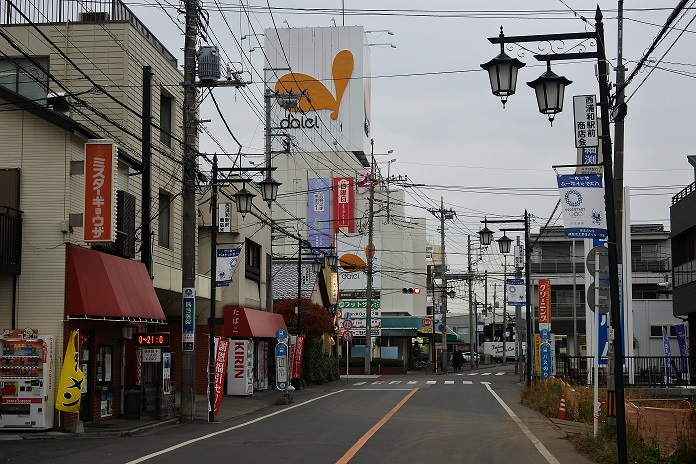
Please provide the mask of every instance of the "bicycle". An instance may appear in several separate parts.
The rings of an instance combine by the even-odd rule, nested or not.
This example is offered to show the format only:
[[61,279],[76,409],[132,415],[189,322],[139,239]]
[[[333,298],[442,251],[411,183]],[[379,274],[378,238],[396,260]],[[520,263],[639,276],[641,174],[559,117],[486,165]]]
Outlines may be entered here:
[[414,361],[414,369],[417,370],[424,370],[426,374],[429,373],[432,369],[432,361],[428,360],[418,359]]

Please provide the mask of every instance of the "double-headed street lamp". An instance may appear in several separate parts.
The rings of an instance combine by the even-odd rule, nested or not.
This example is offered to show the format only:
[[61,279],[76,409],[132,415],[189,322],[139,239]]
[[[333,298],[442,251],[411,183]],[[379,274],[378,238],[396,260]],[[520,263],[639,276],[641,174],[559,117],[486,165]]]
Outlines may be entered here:
[[252,201],[256,195],[246,189],[246,183],[250,180],[237,177],[218,179],[218,173],[223,172],[227,173],[238,172],[266,172],[265,181],[260,182],[262,197],[269,205],[276,200],[280,183],[271,178],[271,171],[276,169],[269,166],[265,168],[218,168],[217,153],[213,157],[211,184],[211,249],[210,253],[211,265],[210,310],[209,359],[209,397],[210,405],[208,422],[214,422],[215,380],[215,321],[216,315],[217,257],[218,207],[218,184],[242,183],[242,188],[234,194],[237,210],[243,217],[251,211]]
[[[523,228],[515,228],[507,227],[503,228],[503,237],[497,240],[500,252],[504,255],[510,254],[512,241],[506,234],[507,231],[524,231],[525,275],[526,301],[525,305],[527,354],[524,362],[526,372],[525,379],[527,387],[531,385],[531,350],[534,345],[531,336],[532,332],[531,311],[531,285],[530,267],[531,247],[529,239],[529,215],[525,209],[524,219],[515,219],[493,220],[484,219],[484,228],[479,231],[480,241],[481,246],[489,246],[493,238],[494,232],[487,227],[488,223],[506,224],[515,223],[520,223],[524,224]],[[507,354],[508,353],[504,353],[504,358]]]
[[608,72],[605,48],[603,18],[599,5],[596,10],[594,31],[583,32],[505,37],[501,30],[500,36],[487,39],[492,43],[500,44],[502,53],[487,63],[481,65],[489,74],[493,93],[505,102],[508,96],[515,93],[517,72],[525,64],[518,60],[509,58],[504,52],[504,45],[518,43],[567,41],[572,40],[590,41],[597,50],[565,53],[554,53],[535,55],[536,60],[547,62],[547,73],[527,84],[535,89],[539,111],[553,120],[553,116],[562,110],[562,99],[565,87],[571,82],[562,76],[549,74],[551,61],[559,61],[585,59],[597,59],[599,91],[599,103],[601,111],[601,139],[604,171],[609,267],[611,315],[614,338],[613,343],[614,359],[613,392],[608,378],[608,398],[609,414],[615,413],[617,428],[618,462],[623,463],[627,462],[623,367],[623,342],[619,285],[616,219],[616,207],[614,197],[614,183],[612,165],[612,148],[609,123],[610,119]]

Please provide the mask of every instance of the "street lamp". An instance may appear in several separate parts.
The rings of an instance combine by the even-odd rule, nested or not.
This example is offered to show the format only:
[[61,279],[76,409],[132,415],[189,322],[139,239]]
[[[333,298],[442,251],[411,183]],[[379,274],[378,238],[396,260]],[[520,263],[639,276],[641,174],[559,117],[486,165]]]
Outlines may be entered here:
[[[505,37],[501,31],[500,36],[487,39],[492,43],[499,43],[502,50],[505,43],[547,42],[576,40],[591,41],[596,50],[564,53],[553,53],[534,55],[537,60],[547,62],[547,74],[550,61],[557,61],[585,59],[596,59],[599,89],[599,104],[601,111],[601,143],[603,157],[607,230],[607,245],[608,249],[611,320],[614,335],[613,346],[614,367],[612,377],[607,379],[608,404],[615,405],[615,412],[617,427],[618,462],[622,464],[627,462],[626,432],[624,395],[622,314],[620,301],[617,241],[617,216],[614,195],[614,182],[612,166],[612,147],[609,122],[610,118],[608,71],[605,49],[603,18],[601,10],[598,5],[596,9],[594,31],[583,32]],[[494,86],[491,61],[481,66],[488,70],[494,95],[501,96],[501,87]],[[514,89],[514,84],[507,83],[507,90]],[[520,65],[512,72],[508,76],[516,75]],[[531,81],[543,87],[544,81]],[[539,110],[544,113],[541,103],[538,98]],[[563,106],[556,106],[557,112],[561,111]],[[549,112],[550,106],[544,108]]]
[[480,66],[489,73],[490,82],[493,94],[500,97],[504,109],[508,96],[513,95],[516,90],[516,83],[518,70],[526,65],[516,58],[511,58],[505,53],[503,40],[504,36],[502,26],[500,33],[500,54],[488,62]]
[[[217,154],[213,154],[211,185],[211,243],[210,258],[211,262],[210,311],[209,358],[209,399],[210,403],[208,420],[212,423],[214,419],[215,383],[215,346],[215,333],[217,273],[217,258],[218,206],[218,172],[266,172],[268,182],[262,186],[262,192],[264,199],[270,203],[276,200],[277,191],[280,184],[271,178],[270,172],[277,169],[269,166],[265,168],[219,168]],[[252,200],[256,195],[246,189],[247,179],[235,178],[220,179],[220,183],[229,183],[242,182],[242,188],[234,194],[237,210],[243,217],[251,211]]]
[[530,267],[531,251],[531,245],[529,239],[529,215],[525,209],[524,219],[514,219],[492,220],[484,219],[484,228],[479,231],[480,241],[482,246],[489,246],[495,233],[486,227],[488,223],[499,223],[503,224],[516,223],[524,223],[524,228],[515,228],[505,227],[503,231],[503,236],[498,241],[500,252],[504,255],[508,254],[511,250],[511,246],[512,240],[506,236],[505,231],[523,231],[525,242],[524,246],[525,260],[525,276],[526,300],[525,305],[527,353],[526,358],[524,362],[526,371],[525,382],[528,387],[531,385],[531,352],[533,344],[532,335],[531,306],[531,292],[529,291],[531,283]]
[[562,76],[560,76],[551,71],[550,65],[550,61],[547,61],[547,71],[536,79],[526,84],[535,90],[539,111],[543,114],[547,115],[552,126],[555,114],[562,111],[565,87],[573,82]]

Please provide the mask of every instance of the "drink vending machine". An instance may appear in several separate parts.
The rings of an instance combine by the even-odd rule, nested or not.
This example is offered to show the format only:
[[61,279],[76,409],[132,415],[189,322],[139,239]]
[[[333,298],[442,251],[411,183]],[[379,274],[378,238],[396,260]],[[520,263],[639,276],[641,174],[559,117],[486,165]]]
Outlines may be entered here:
[[15,331],[5,330],[0,338],[0,411],[0,429],[8,430],[17,429],[32,429],[41,430],[53,428],[55,392],[53,387],[54,375],[52,364],[54,352],[54,337],[49,335],[38,335],[33,330]]
[[227,373],[227,395],[241,395],[245,396],[253,394],[254,370],[254,342],[251,340],[231,340],[229,349]]

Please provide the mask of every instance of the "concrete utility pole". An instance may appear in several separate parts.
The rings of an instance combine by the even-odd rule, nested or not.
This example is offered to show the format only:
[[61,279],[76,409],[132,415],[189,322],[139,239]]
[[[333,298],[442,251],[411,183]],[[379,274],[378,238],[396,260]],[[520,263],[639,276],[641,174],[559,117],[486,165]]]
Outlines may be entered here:
[[448,369],[447,348],[447,292],[446,261],[445,238],[445,234],[444,221],[445,217],[444,210],[444,201],[442,196],[441,198],[440,216],[441,248],[442,274],[442,322],[444,329],[442,336],[442,343],[441,366],[443,373],[447,373]]
[[[476,363],[473,357],[474,349],[474,339],[473,316],[473,311],[472,309],[474,305],[473,300],[473,279],[468,279],[468,293],[469,311],[470,345],[470,351],[469,363],[472,370],[476,368]],[[471,251],[471,237],[467,236],[468,271],[470,275],[473,273]]]
[[371,323],[372,301],[372,282],[373,272],[374,246],[373,242],[374,208],[374,177],[375,171],[374,148],[374,140],[371,140],[371,163],[369,185],[369,203],[368,226],[368,246],[366,254],[367,260],[367,267],[366,312],[366,326],[365,359],[365,375],[370,375],[371,370],[372,348],[372,328]]
[[[198,32],[197,16],[199,4],[198,0],[188,0],[185,6],[185,16],[186,20],[184,50],[184,83],[183,125],[185,144],[184,149],[183,196],[182,267],[182,296],[185,289],[192,289],[195,298],[196,258],[196,236],[197,220],[195,195],[196,173],[196,155],[197,139],[196,104],[197,94],[195,86],[196,64],[196,40]],[[181,408],[181,420],[185,422],[192,422],[195,416],[195,331],[194,329],[194,350],[182,351]],[[182,301],[182,321],[184,320],[183,309],[183,298]],[[195,325],[195,299],[193,320]]]

